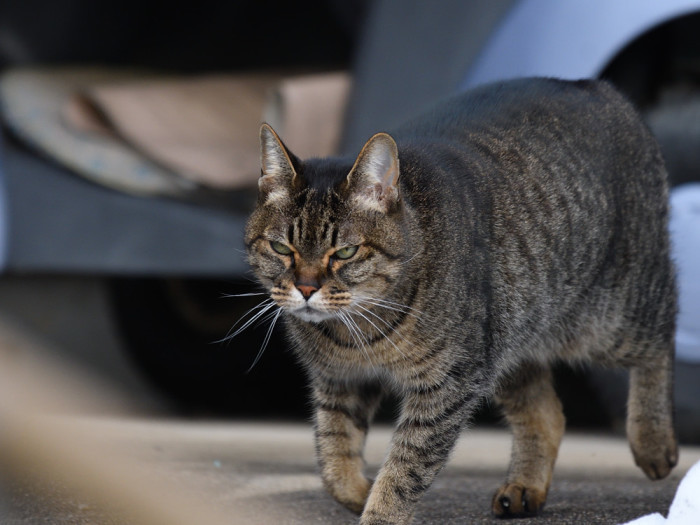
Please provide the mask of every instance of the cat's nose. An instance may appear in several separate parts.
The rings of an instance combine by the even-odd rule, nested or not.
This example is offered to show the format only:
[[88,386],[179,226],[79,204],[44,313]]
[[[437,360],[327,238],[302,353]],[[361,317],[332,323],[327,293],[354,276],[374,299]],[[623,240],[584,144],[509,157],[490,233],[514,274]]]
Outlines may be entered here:
[[299,291],[301,292],[304,297],[304,298],[309,299],[313,293],[315,293],[318,289],[318,288],[312,285],[298,284],[296,286]]
[[302,294],[307,301],[321,286],[320,277],[317,269],[311,267],[299,265],[301,266],[295,271],[295,286]]

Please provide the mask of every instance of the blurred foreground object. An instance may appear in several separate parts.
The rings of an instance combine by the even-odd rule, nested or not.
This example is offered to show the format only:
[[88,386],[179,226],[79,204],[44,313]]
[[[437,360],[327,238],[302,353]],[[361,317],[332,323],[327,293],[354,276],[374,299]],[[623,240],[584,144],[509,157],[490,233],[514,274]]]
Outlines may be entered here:
[[[213,509],[192,498],[189,493],[143,466],[137,459],[114,446],[103,433],[91,432],[91,425],[77,424],[77,416],[126,413],[129,405],[102,385],[88,379],[75,370],[57,362],[26,337],[5,322],[0,322],[0,461],[4,489],[11,489],[11,483],[27,479],[39,483],[60,483],[91,503],[86,508],[96,504],[108,515],[120,517],[114,521],[107,519],[104,523],[130,523],[136,525],[189,525],[200,522],[210,525],[243,523],[234,516],[221,516]],[[95,516],[90,513],[84,523],[95,523]]]

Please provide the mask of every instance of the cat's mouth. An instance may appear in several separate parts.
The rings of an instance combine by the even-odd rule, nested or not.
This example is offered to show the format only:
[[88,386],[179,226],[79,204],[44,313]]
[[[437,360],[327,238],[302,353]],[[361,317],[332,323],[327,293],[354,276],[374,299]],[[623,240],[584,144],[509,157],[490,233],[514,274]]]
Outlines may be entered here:
[[290,313],[300,319],[307,322],[319,323],[333,317],[333,314],[329,312],[319,310],[313,307],[307,303],[307,304],[293,310],[290,310]]

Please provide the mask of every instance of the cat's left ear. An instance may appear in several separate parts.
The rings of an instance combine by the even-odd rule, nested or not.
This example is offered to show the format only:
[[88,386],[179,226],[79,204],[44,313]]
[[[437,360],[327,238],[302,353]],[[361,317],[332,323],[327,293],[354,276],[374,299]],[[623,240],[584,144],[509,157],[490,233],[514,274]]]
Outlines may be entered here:
[[361,207],[368,209],[372,209],[386,213],[394,207],[399,201],[399,165],[398,150],[394,139],[386,133],[377,133],[365,144],[347,178],[350,190],[354,193],[355,202]]
[[261,161],[261,176],[258,182],[259,189],[266,202],[276,201],[284,198],[289,195],[289,191],[296,176],[296,173],[292,159],[293,155],[290,153],[272,127],[265,123],[260,127]]

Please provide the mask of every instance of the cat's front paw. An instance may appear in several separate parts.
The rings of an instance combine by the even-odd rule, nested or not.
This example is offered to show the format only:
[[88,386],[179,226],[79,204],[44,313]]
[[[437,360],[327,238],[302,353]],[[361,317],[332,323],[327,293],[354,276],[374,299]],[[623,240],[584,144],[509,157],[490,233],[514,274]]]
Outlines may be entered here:
[[501,518],[529,517],[538,514],[544,505],[546,498],[546,492],[535,488],[530,488],[515,484],[504,484],[495,494],[492,501],[492,511],[495,516]]
[[372,486],[372,480],[366,478],[362,476],[351,477],[347,478],[341,482],[337,482],[331,486],[327,486],[328,490],[335,500],[356,514],[361,514],[364,508],[370,491]]

